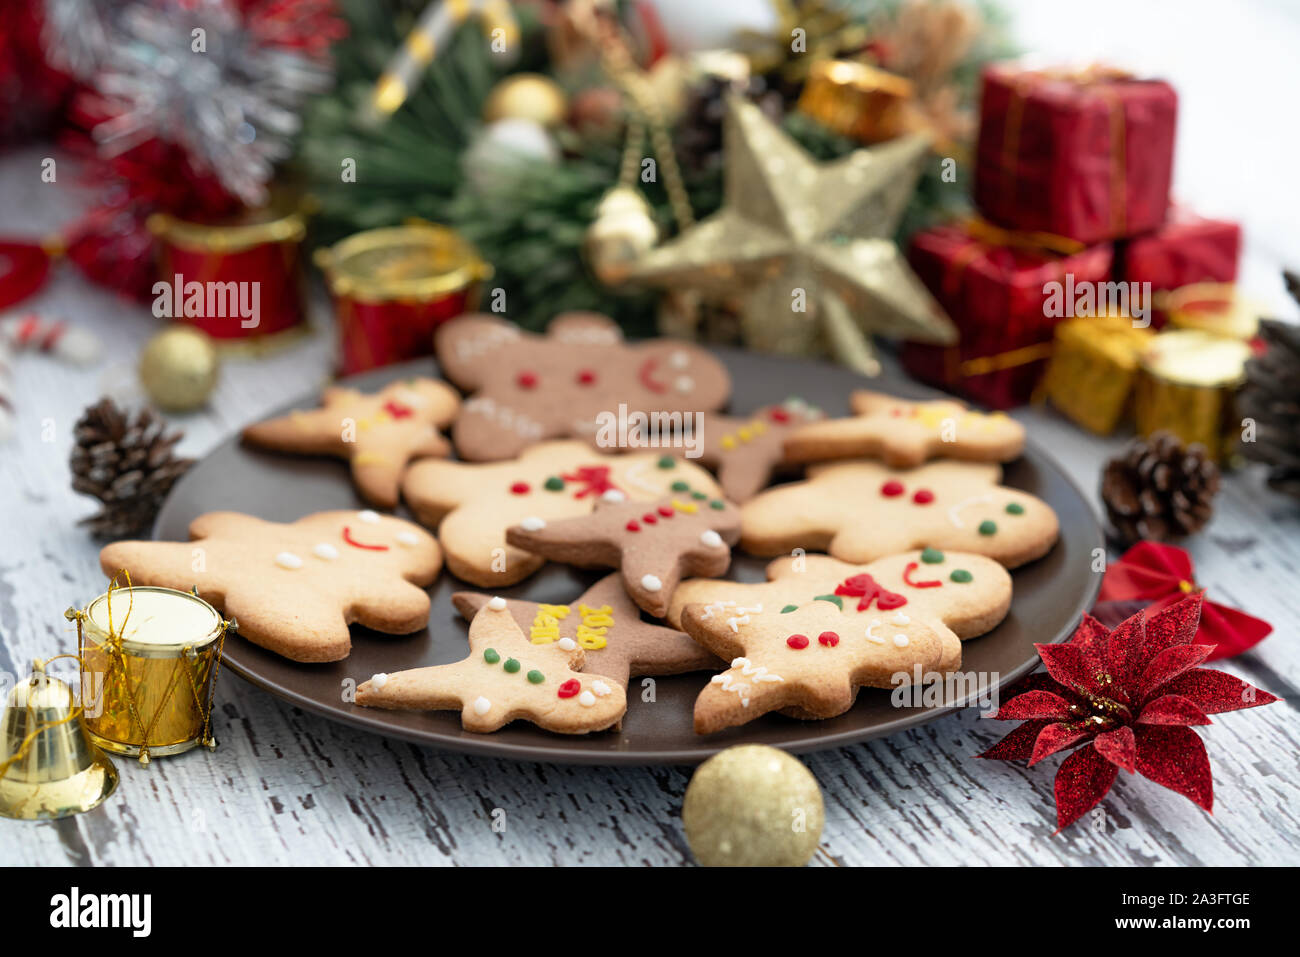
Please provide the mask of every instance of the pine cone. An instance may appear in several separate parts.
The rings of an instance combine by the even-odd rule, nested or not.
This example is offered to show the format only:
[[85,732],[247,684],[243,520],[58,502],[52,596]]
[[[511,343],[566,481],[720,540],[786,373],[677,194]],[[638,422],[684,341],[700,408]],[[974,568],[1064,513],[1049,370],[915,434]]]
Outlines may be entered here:
[[770,120],[779,123],[784,112],[784,103],[781,94],[769,89],[764,78],[756,76],[741,82],[710,74],[689,90],[685,107],[676,128],[674,146],[679,161],[688,175],[697,176],[721,169],[723,161],[722,127],[726,111],[726,97],[733,93],[755,103]]
[[183,435],[179,430],[166,434],[164,420],[150,408],[143,409],[132,418],[108,397],[86,410],[74,429],[75,446],[70,457],[73,490],[98,498],[104,506],[98,513],[82,521],[96,537],[121,538],[146,529],[156,515],[165,497],[178,477],[194,463],[192,459],[175,457],[173,448]]
[[1199,531],[1212,515],[1212,499],[1220,484],[1220,471],[1201,444],[1184,447],[1179,437],[1161,430],[1148,438],[1135,440],[1124,453],[1108,461],[1102,475],[1101,494],[1116,536],[1128,544],[1144,539],[1163,541],[1173,540]]
[[[1240,443],[1245,458],[1269,465],[1268,483],[1278,491],[1300,498],[1300,327],[1274,320],[1261,320],[1259,334],[1267,349],[1246,362],[1246,382],[1238,396],[1238,407],[1242,415],[1255,421],[1255,440]],[[1300,277],[1288,272],[1284,277],[1293,297],[1300,301]]]

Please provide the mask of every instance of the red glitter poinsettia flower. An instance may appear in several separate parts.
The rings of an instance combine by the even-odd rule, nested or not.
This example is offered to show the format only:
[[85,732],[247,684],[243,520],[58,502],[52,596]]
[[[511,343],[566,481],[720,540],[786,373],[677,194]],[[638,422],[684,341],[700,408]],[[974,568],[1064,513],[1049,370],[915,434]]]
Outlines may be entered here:
[[1213,797],[1211,769],[1205,747],[1191,726],[1211,724],[1208,715],[1264,705],[1280,699],[1224,672],[1196,667],[1212,652],[1214,646],[1194,644],[1203,598],[1197,593],[1156,612],[1141,611],[1110,631],[1088,614],[1067,643],[1035,645],[1048,673],[1032,675],[1018,687],[1024,691],[1007,701],[992,718],[1025,722],[979,757],[1007,760],[1028,760],[1030,766],[1067,748],[1076,748],[1062,763],[1054,780],[1059,832],[1100,802],[1111,787],[1119,770],[1134,771],[1212,811]]

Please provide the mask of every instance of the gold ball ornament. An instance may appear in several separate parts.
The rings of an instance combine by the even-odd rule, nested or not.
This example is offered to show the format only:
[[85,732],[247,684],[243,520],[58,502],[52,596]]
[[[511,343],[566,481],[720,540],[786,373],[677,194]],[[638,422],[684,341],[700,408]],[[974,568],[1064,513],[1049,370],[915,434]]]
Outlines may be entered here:
[[802,866],[810,860],[819,845],[824,819],[823,797],[815,778],[802,763],[781,750],[762,745],[741,745],[726,749],[698,767],[687,789],[682,808],[682,823],[692,852],[702,866]]
[[626,186],[616,186],[605,194],[597,205],[595,217],[584,237],[584,256],[593,274],[605,285],[616,286],[624,282],[646,253],[655,247],[659,237],[659,231],[648,203],[637,190]]
[[505,119],[523,119],[532,121],[548,128],[557,126],[564,121],[568,111],[567,98],[559,86],[548,77],[535,73],[518,73],[506,77],[496,84],[490,92],[484,105],[483,122],[490,123]]
[[146,345],[141,355],[139,371],[141,382],[150,399],[161,408],[170,411],[189,411],[199,408],[207,401],[215,386],[219,368],[218,356],[212,340],[199,330],[185,326],[172,326],[153,336]]

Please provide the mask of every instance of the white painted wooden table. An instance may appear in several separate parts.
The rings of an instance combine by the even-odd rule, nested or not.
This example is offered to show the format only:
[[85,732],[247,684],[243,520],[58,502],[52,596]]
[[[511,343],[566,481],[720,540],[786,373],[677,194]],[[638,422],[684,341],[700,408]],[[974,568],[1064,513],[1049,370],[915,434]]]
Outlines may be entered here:
[[[90,814],[57,823],[0,822],[0,862],[27,864],[682,864],[691,861],[678,818],[690,768],[607,769],[518,763],[436,752],[352,730],[292,707],[227,673],[221,682],[215,725],[221,748],[155,762],[148,770],[121,758],[122,783],[114,798]],[[1296,760],[1300,731],[1293,703],[1226,715],[1203,732],[1215,770],[1217,814],[1212,817],[1146,779],[1125,775],[1105,802],[1107,829],[1103,834],[1080,826],[1054,838],[1053,760],[1036,769],[972,758],[1013,726],[961,713],[885,740],[806,757],[825,794],[827,822],[817,862],[831,864],[1285,864],[1300,857],[1300,782]],[[146,310],[106,295],[65,267],[29,308],[92,328],[107,343],[104,363],[87,372],[41,357],[21,356],[16,363],[18,435],[0,448],[0,500],[6,544],[0,555],[0,668],[10,684],[36,658],[75,648],[75,637],[61,613],[103,591],[95,544],[75,522],[92,511],[92,502],[70,492],[67,462],[75,418],[102,393],[138,402],[134,363],[140,346],[159,324]],[[1299,701],[1300,507],[1266,491],[1257,473],[1229,477],[1212,526],[1191,545],[1201,583],[1220,601],[1249,608],[1277,626],[1271,639],[1227,668],[1270,691]],[[323,309],[313,337],[294,349],[262,360],[227,360],[218,392],[205,412],[173,420],[188,431],[181,451],[197,457],[248,421],[323,384],[330,366],[329,315]],[[0,234],[36,235],[67,220],[79,202],[71,187],[38,185],[39,149],[0,159]],[[1044,410],[1023,410],[1016,416],[1091,491],[1101,462],[1120,442],[1088,437]],[[491,827],[496,808],[506,811],[504,833]]]

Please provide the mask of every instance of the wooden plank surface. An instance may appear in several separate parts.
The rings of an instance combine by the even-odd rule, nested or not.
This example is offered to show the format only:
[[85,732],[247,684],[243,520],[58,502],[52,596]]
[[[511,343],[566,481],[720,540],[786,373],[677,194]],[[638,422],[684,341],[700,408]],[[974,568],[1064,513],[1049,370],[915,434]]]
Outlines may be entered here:
[[[122,758],[120,791],[96,812],[56,823],[0,822],[0,861],[11,864],[533,864],[682,864],[691,861],[678,818],[690,768],[613,769],[526,764],[440,753],[354,731],[294,708],[229,675],[222,680],[215,724],[222,747],[140,767]],[[826,796],[827,822],[817,863],[832,865],[937,864],[1287,864],[1300,857],[1299,721],[1300,650],[1295,625],[1300,615],[1300,509],[1268,491],[1255,471],[1229,476],[1210,529],[1190,544],[1200,580],[1219,601],[1246,607],[1275,624],[1277,632],[1262,646],[1226,667],[1290,702],[1224,716],[1203,731],[1217,781],[1214,817],[1142,778],[1125,774],[1102,806],[1105,818],[1054,837],[1053,759],[1035,769],[972,758],[1009,728],[966,712],[888,739],[806,757]],[[61,612],[103,591],[95,544],[76,524],[94,505],[69,491],[67,462],[72,426],[83,407],[102,393],[139,401],[134,366],[138,348],[159,325],[146,309],[114,299],[64,268],[30,308],[93,328],[106,342],[108,355],[94,370],[77,370],[43,357],[23,356],[16,363],[18,434],[0,449],[0,498],[8,546],[0,554],[0,669],[8,687],[35,657],[75,648],[75,638]],[[331,350],[328,309],[319,311],[310,340],[268,359],[227,360],[218,392],[205,412],[173,420],[188,431],[181,451],[198,456],[241,425],[326,381]],[[71,192],[27,188],[41,154],[28,150],[0,161],[3,232],[33,235],[67,220],[77,207]],[[1087,437],[1044,409],[1018,411],[1034,439],[1058,456],[1093,499],[1099,464],[1120,442]]]

